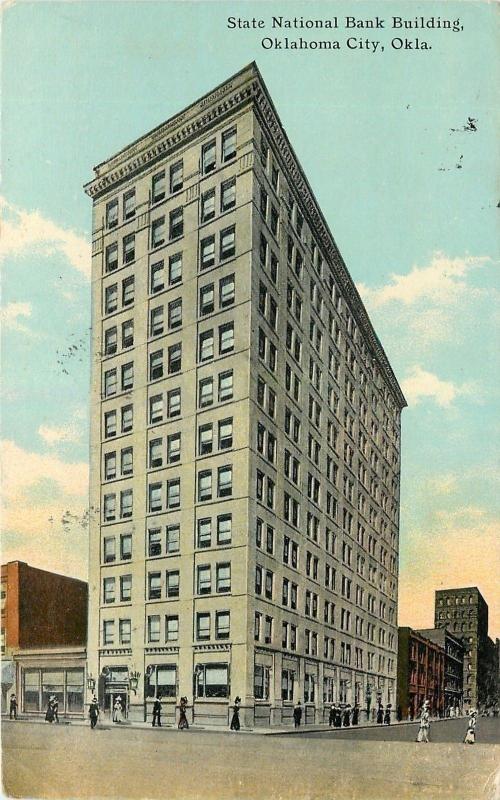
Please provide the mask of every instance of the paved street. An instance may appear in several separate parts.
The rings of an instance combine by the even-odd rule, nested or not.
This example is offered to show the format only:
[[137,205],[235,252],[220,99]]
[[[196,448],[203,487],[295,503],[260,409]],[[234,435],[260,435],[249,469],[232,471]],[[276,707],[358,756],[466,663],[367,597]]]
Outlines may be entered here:
[[[457,742],[417,745],[410,741],[384,741],[393,731],[368,731],[296,735],[268,736],[161,729],[101,728],[91,731],[89,727],[5,722],[2,727],[4,792],[10,796],[37,798],[164,798],[179,800],[349,800],[407,800],[415,798],[433,800],[493,800],[495,768],[499,764],[500,746],[480,743],[472,747]],[[394,732],[404,739],[414,727],[405,726]],[[436,736],[439,727],[448,723],[435,724]]]
[[[418,722],[407,725],[378,726],[356,730],[355,728],[341,729],[333,732],[309,733],[301,734],[309,738],[320,738],[333,736],[352,741],[356,740],[406,742],[414,742],[419,726]],[[451,720],[431,722],[431,739],[433,743],[458,743],[463,739],[467,726],[467,718],[460,718]],[[477,743],[486,744],[500,744],[500,718],[485,718],[479,717],[477,721],[476,736]]]

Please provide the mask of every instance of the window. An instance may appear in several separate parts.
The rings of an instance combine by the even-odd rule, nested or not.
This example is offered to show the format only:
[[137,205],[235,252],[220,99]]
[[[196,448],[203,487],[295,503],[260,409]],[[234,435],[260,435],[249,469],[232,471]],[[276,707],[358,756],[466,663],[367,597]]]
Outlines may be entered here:
[[228,465],[226,466],[218,467],[218,497],[224,497],[232,495],[232,466]]
[[222,664],[198,664],[196,674],[196,697],[229,697],[228,664],[220,663]]
[[148,508],[149,512],[156,512],[161,510],[162,506],[162,483],[154,483],[149,485],[148,490]]
[[106,272],[110,272],[117,269],[118,265],[118,247],[117,243],[113,243],[106,247],[105,256],[105,260]]
[[214,312],[214,284],[212,283],[200,288],[200,299],[199,303],[200,315],[203,315]]
[[105,537],[103,544],[103,559],[105,563],[113,563],[116,559],[116,542],[115,537]]
[[108,577],[103,579],[103,601],[105,604],[114,603],[115,601],[115,577]]
[[209,470],[205,470],[198,473],[198,501],[201,502],[206,500],[210,500],[212,496],[212,472]]
[[214,140],[202,146],[202,173],[206,174],[214,170],[216,165],[216,143],[214,138]]
[[176,478],[167,481],[167,509],[178,508],[180,505],[180,478]]
[[133,262],[135,258],[135,234],[129,234],[123,238],[123,263],[126,264]]
[[182,325],[182,298],[179,298],[169,303],[168,308],[168,323],[169,329],[173,329]]
[[255,575],[255,592],[258,596],[262,594],[262,581],[263,571],[261,566],[257,565]]
[[106,225],[107,229],[115,227],[118,223],[118,200],[116,199],[107,203],[106,208]]
[[121,491],[120,496],[120,518],[128,518],[132,517],[133,513],[133,493],[132,489]]
[[170,390],[167,394],[167,414],[168,418],[179,416],[181,412],[181,388]]
[[163,350],[159,350],[150,354],[149,380],[157,380],[163,376]]
[[272,571],[266,569],[265,578],[265,594],[266,598],[271,599],[273,598],[273,583],[274,575]]
[[236,206],[236,180],[237,179],[233,178],[222,183],[221,188],[221,212],[227,211]]
[[116,494],[108,494],[104,496],[104,521],[107,522],[115,520],[116,516]]
[[181,281],[182,279],[182,253],[178,253],[173,255],[169,259],[169,285],[172,285]]
[[121,472],[122,476],[130,475],[133,474],[133,447],[129,447],[122,449],[121,454]]
[[164,277],[164,264],[163,260],[151,265],[150,289],[151,293],[155,293],[163,290],[165,278]]
[[161,529],[157,528],[148,530],[148,555],[151,557],[161,555]]
[[213,427],[212,423],[208,423],[199,427],[198,432],[198,455],[205,455],[211,453],[213,448]]
[[163,305],[151,309],[150,314],[150,335],[153,336],[161,335],[164,330],[164,309]]
[[218,379],[218,401],[221,402],[231,399],[233,396],[233,371],[231,370],[219,374]]
[[226,545],[231,543],[232,533],[232,517],[229,513],[224,515],[219,515],[217,518],[217,545]]
[[129,190],[124,194],[123,199],[123,218],[125,221],[130,219],[134,217],[136,208],[135,195],[135,188]]
[[116,368],[111,370],[105,371],[104,376],[104,396],[108,397],[116,393],[117,389],[117,377]]
[[222,354],[232,351],[234,348],[234,323],[230,322],[223,325],[219,326],[219,353]]
[[121,387],[122,391],[127,391],[133,388],[134,376],[133,363],[131,362],[126,364],[122,365],[121,370]]
[[180,524],[174,524],[172,525],[168,525],[166,529],[166,550],[167,554],[175,553],[180,550]]
[[216,620],[215,633],[216,639],[229,639],[230,635],[230,611],[216,611]]
[[104,471],[106,480],[110,480],[116,478],[116,452],[111,452],[104,455]]
[[105,620],[103,623],[103,644],[108,645],[113,644],[114,640],[114,620]]
[[268,700],[270,696],[270,667],[256,664],[254,668],[254,695],[255,699]]
[[166,616],[165,621],[165,638],[167,642],[178,641],[179,633],[179,621],[178,616]]
[[160,246],[164,244],[166,236],[165,221],[165,216],[162,216],[152,221],[151,228],[151,247],[155,248]]
[[173,571],[168,571],[166,574],[166,594],[167,598],[179,597],[179,573],[178,569]]
[[211,594],[211,570],[209,565],[203,565],[197,567],[197,594]]
[[181,190],[183,187],[183,161],[181,160],[173,164],[170,168],[170,192],[174,193]]
[[219,281],[219,304],[221,308],[225,308],[233,304],[235,300],[235,290],[234,273],[224,278]]
[[112,313],[117,310],[118,304],[118,295],[117,284],[113,284],[105,288],[105,313],[108,314]]
[[161,394],[150,397],[149,403],[149,420],[150,424],[151,424],[163,421],[163,398]]
[[222,134],[222,159],[224,163],[235,157],[236,153],[236,127],[227,131]]
[[215,239],[214,234],[203,239],[200,244],[200,267],[202,270],[213,266],[215,262]]
[[149,468],[156,468],[161,467],[163,463],[162,442],[162,438],[158,438],[150,440],[149,445]]
[[126,348],[132,346],[134,342],[134,324],[132,319],[122,323],[121,333],[122,337],[122,348]]
[[233,443],[233,422],[231,417],[227,419],[223,420],[218,423],[218,445],[219,449],[227,449],[232,447]]
[[203,194],[201,198],[201,222],[207,222],[215,217],[215,189],[211,189]]
[[225,593],[231,591],[231,568],[229,563],[225,563],[223,564],[217,564],[216,569],[216,591],[219,593]]
[[167,437],[167,463],[170,464],[180,461],[181,453],[181,433],[175,433],[177,434],[172,434]]
[[132,556],[132,534],[122,534],[120,538],[120,556],[122,560],[130,560]]
[[133,427],[133,405],[128,405],[121,408],[121,429],[122,433],[126,433],[132,431]]
[[131,642],[131,619],[119,619],[119,643],[123,645],[130,644]]
[[173,345],[168,348],[168,373],[171,374],[179,372],[181,370],[182,356],[182,343],[178,343]]
[[257,642],[258,641],[260,640],[261,628],[261,624],[262,616],[259,612],[255,612],[254,629],[254,638]]
[[208,406],[213,403],[213,377],[207,377],[209,378],[201,379],[199,382],[198,403],[200,408]]
[[199,361],[206,361],[212,359],[214,356],[214,337],[213,330],[211,329],[199,334]]
[[117,352],[117,330],[116,326],[115,326],[105,331],[104,339],[105,343],[104,351],[105,355],[109,355],[113,354]]
[[122,283],[122,305],[126,306],[130,305],[134,303],[135,287],[135,283],[134,276],[129,276],[131,277],[125,279]]
[[270,616],[265,616],[264,637],[264,641],[267,645],[272,643],[273,627],[273,618]]
[[197,613],[196,618],[196,638],[199,640],[206,640],[210,639],[210,628],[211,624],[210,613]]
[[197,545],[199,548],[210,547],[211,545],[211,519],[209,518],[198,520],[197,531]]
[[166,191],[165,174],[164,170],[153,176],[152,181],[152,197],[153,203],[161,201],[165,197]]
[[235,226],[232,226],[221,231],[220,236],[220,260],[226,259],[235,255]]
[[170,228],[170,233],[169,235],[170,241],[183,235],[183,209],[184,208],[180,207],[171,211],[169,216]]
[[120,600],[123,602],[127,602],[131,601],[132,587],[132,575],[124,575],[120,577]]
[[160,640],[160,615],[149,615],[148,618],[148,643],[158,643]]

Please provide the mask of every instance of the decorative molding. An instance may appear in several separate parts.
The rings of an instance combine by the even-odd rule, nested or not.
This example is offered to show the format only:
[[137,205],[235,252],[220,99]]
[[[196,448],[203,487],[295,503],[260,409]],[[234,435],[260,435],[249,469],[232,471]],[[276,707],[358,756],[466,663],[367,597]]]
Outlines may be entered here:
[[132,655],[132,648],[100,648],[98,653],[102,656],[123,655]]
[[158,646],[156,647],[152,646],[149,647],[145,647],[144,652],[149,655],[156,654],[168,653],[173,654],[179,654],[179,646]]
[[194,645],[192,649],[196,652],[226,651],[227,652],[231,650],[231,644],[208,644],[204,645]]

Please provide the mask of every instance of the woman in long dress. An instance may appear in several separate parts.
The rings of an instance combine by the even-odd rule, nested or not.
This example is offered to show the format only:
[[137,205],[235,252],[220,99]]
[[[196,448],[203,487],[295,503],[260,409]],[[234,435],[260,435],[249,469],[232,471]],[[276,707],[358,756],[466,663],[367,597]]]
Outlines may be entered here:
[[122,704],[119,695],[114,702],[113,711],[113,722],[118,723],[122,722]]
[[475,710],[471,710],[468,722],[468,726],[466,734],[464,739],[464,743],[471,744],[475,744],[475,737],[476,719],[477,713]]
[[421,742],[428,743],[429,741],[430,724],[429,705],[428,701],[425,701],[422,710],[420,720],[420,727],[418,732],[416,741]]

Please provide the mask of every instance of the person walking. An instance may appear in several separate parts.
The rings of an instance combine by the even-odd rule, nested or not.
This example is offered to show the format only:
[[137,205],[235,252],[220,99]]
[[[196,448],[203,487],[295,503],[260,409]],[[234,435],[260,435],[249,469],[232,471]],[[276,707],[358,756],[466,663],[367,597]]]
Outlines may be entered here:
[[52,696],[50,696],[48,702],[45,717],[45,721],[52,723],[54,719],[54,716],[52,702]]
[[161,702],[161,698],[159,694],[154,701],[153,708],[152,727],[156,726],[161,727],[161,713],[162,709]]
[[352,713],[352,724],[353,726],[357,726],[359,722],[359,715],[360,711],[358,703],[355,703]]
[[295,728],[299,728],[301,723],[302,715],[302,709],[300,701],[300,699],[295,706],[293,712],[294,726]]
[[334,704],[330,704],[329,715],[329,727],[332,727],[334,723],[335,715],[335,708]]
[[335,704],[334,713],[334,727],[339,728],[341,727],[342,723],[342,716],[341,709],[338,703]]
[[179,717],[178,728],[179,730],[188,729],[189,726],[186,714],[188,699],[187,697],[181,697],[179,705]]
[[416,740],[418,742],[429,743],[430,724],[429,705],[429,701],[425,700],[423,705],[420,718],[420,725]]
[[16,720],[17,718],[17,699],[15,694],[11,694],[10,697],[9,714],[9,718],[12,719]]
[[90,723],[91,729],[95,728],[98,720],[99,714],[99,707],[97,698],[94,694],[89,706],[89,713]]
[[344,708],[343,717],[343,726],[345,727],[349,727],[350,725],[351,708],[350,704],[346,704]]
[[383,706],[380,702],[378,706],[376,720],[377,724],[383,724],[384,715]]
[[401,722],[403,717],[402,709],[401,705],[398,705],[397,707],[396,714],[396,718],[398,722]]
[[52,704],[53,716],[56,723],[59,724],[58,709],[58,700],[57,698],[54,694],[52,697]]
[[390,725],[391,723],[391,711],[392,705],[390,704],[389,703],[386,707],[384,715],[384,724],[386,725]]
[[121,723],[122,719],[122,705],[121,701],[120,696],[117,696],[113,706],[113,722],[119,724]]
[[476,722],[477,712],[471,709],[470,714],[468,721],[468,725],[466,733],[464,740],[464,743],[471,744],[475,744],[475,736]]
[[241,702],[241,699],[238,695],[235,699],[233,709],[233,713],[230,725],[230,730],[239,731],[240,727],[239,710]]

